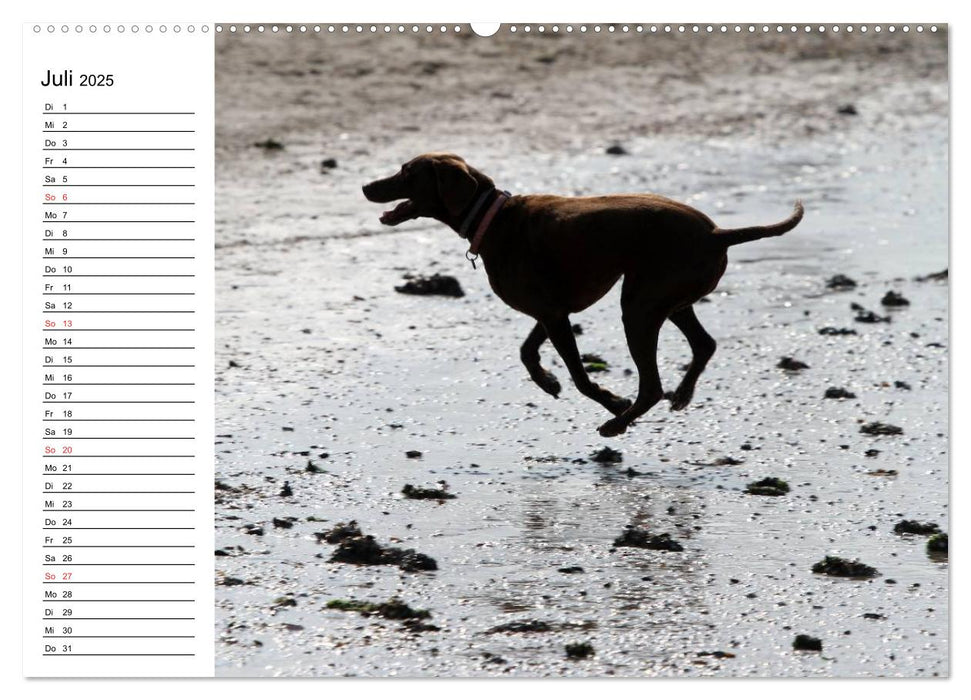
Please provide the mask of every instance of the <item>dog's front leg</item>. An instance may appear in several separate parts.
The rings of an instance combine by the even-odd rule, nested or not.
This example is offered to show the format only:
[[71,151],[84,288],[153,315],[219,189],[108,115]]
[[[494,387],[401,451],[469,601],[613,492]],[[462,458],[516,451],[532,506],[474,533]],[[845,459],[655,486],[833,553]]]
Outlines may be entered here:
[[565,363],[575,385],[581,393],[599,403],[616,416],[622,413],[631,406],[631,401],[617,396],[611,392],[591,381],[583,365],[568,317],[564,317],[553,320],[548,320],[543,322],[547,334],[558,353]]
[[548,337],[546,329],[541,323],[537,323],[532,330],[522,345],[520,351],[520,357],[530,376],[537,385],[547,393],[556,398],[561,390],[561,385],[555,376],[541,366],[539,348]]

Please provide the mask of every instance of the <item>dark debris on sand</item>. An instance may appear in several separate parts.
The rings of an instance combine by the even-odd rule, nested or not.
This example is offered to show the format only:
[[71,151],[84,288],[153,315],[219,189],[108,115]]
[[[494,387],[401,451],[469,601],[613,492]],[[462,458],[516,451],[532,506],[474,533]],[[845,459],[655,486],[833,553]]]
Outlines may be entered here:
[[791,491],[788,483],[781,479],[774,477],[768,477],[761,480],[749,483],[746,487],[746,493],[751,495],[772,496],[782,496]]
[[429,277],[406,277],[406,283],[395,287],[395,291],[405,294],[420,295],[438,295],[452,297],[461,297],[465,294],[456,278],[451,276],[436,273]]
[[282,150],[284,149],[284,145],[280,142],[272,138],[267,138],[266,140],[254,143],[253,146],[267,151]]
[[929,555],[942,555],[946,556],[948,553],[948,537],[947,533],[940,532],[933,535],[928,539],[926,548]]
[[540,620],[526,620],[524,621],[515,621],[498,625],[487,630],[485,634],[508,633],[544,633],[553,631],[554,627],[548,622]]
[[364,566],[377,565],[395,565],[407,572],[437,570],[437,563],[433,558],[417,552],[413,549],[402,549],[394,547],[386,547],[377,542],[373,536],[369,535],[347,537],[341,540],[329,561],[340,563],[347,563]]
[[631,526],[628,526],[623,533],[614,540],[613,545],[617,547],[629,547],[640,548],[658,551],[666,551],[679,552],[684,550],[682,545],[670,537],[669,533],[663,533],[659,535],[651,535],[648,531]]
[[623,461],[622,453],[609,447],[606,446],[601,449],[591,454],[591,460],[598,463],[605,464],[612,464],[619,463]]
[[821,335],[832,336],[853,335],[857,335],[857,331],[853,329],[827,326],[819,329],[818,332]]
[[870,310],[866,309],[857,303],[853,303],[850,305],[852,310],[856,311],[856,315],[854,318],[855,322],[874,324],[872,323],[889,323],[892,319],[888,316],[881,316]]
[[910,302],[898,292],[890,290],[881,298],[881,305],[889,307],[901,307],[910,305]]
[[944,270],[926,275],[916,277],[915,280],[920,282],[933,281],[947,281],[949,278],[949,271],[947,267]]
[[609,372],[609,366],[608,362],[598,355],[593,353],[586,353],[581,356],[581,361],[585,363],[584,368],[588,373],[605,372]]
[[804,370],[809,368],[809,365],[801,361],[786,356],[781,358],[776,367],[788,371],[792,371],[792,372]]
[[444,500],[457,498],[456,496],[448,491],[448,486],[444,481],[440,481],[441,488],[425,488],[417,487],[407,484],[402,488],[402,493],[407,499],[426,500]]
[[337,544],[346,539],[362,536],[362,532],[358,526],[357,521],[353,520],[348,523],[337,523],[332,529],[325,532],[314,533],[318,543],[325,542],[329,544]]
[[336,599],[328,601],[325,608],[359,613],[365,616],[376,616],[393,620],[426,619],[432,616],[428,610],[412,608],[396,597],[385,602],[375,603],[353,599]]
[[795,637],[792,645],[794,650],[803,651],[822,651],[822,643],[820,639],[804,634],[800,634]]
[[813,565],[811,569],[812,573],[821,574],[838,577],[863,578],[871,578],[880,574],[876,569],[857,560],[851,561],[840,557],[830,556],[826,556],[823,560]]
[[593,646],[589,643],[583,642],[581,643],[569,643],[565,645],[565,652],[567,657],[573,659],[583,659],[594,655],[595,652]]
[[856,281],[843,274],[837,274],[830,278],[826,283],[827,289],[838,290],[846,290],[855,288],[858,285]]
[[828,387],[824,394],[824,398],[829,399],[851,399],[856,398],[856,395],[844,388],[838,387]]
[[876,436],[886,436],[899,435],[903,433],[903,429],[894,425],[876,421],[861,425],[860,432],[867,435]]
[[933,535],[941,532],[940,528],[936,523],[930,522],[923,523],[913,520],[902,520],[895,524],[893,529],[894,533],[901,535],[907,534],[918,535]]

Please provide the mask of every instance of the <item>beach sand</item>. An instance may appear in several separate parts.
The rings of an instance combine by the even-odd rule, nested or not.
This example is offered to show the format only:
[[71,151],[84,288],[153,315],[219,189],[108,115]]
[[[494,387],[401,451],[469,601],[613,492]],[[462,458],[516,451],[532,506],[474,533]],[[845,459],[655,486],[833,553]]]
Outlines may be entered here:
[[[488,38],[453,34],[221,35],[217,38],[216,636],[218,676],[539,676],[924,677],[948,675],[948,569],[946,558],[926,554],[927,536],[895,534],[899,520],[933,522],[948,531],[948,283],[916,279],[948,267],[948,98],[946,33],[625,34],[616,32],[501,34]],[[431,219],[385,228],[359,188],[421,152],[455,151],[514,193],[656,192],[692,204],[725,228],[775,222],[802,198],[807,216],[786,236],[733,248],[722,283],[696,311],[719,345],[688,410],[676,414],[660,403],[621,437],[603,440],[595,431],[608,414],[576,391],[551,347],[542,348],[543,361],[565,384],[557,400],[530,383],[518,351],[533,322],[502,304],[464,258],[466,243]],[[583,326],[578,345],[608,362],[597,381],[626,396],[636,391],[615,291],[572,320]],[[434,572],[330,562],[337,547],[314,536],[350,519],[380,543],[426,554],[438,562]],[[332,599],[384,602],[394,597],[430,613],[426,628],[327,607]],[[671,324],[662,329],[659,364],[665,389],[674,388],[691,353]],[[405,274],[455,275],[466,294],[460,298],[399,294]],[[676,539],[684,551],[653,551],[613,545],[629,524]],[[880,572],[867,580],[811,573],[827,554],[862,561]],[[792,489],[782,497],[748,495],[746,484],[768,477],[784,479]],[[435,487],[444,479],[454,500],[403,499],[403,486]],[[901,435],[871,436],[859,431],[873,421],[901,427]],[[822,640],[821,653],[792,649],[800,633]],[[840,273],[858,282],[853,290],[829,290],[825,282]],[[859,323],[853,302],[891,321]],[[623,461],[603,465],[590,457],[608,445]],[[887,309],[880,300],[893,289],[911,304]],[[570,643],[590,643],[592,656],[568,658]],[[776,367],[783,356],[809,365],[796,373]],[[824,399],[828,388],[845,388],[856,398]],[[856,331],[846,335],[820,335],[825,327]]]

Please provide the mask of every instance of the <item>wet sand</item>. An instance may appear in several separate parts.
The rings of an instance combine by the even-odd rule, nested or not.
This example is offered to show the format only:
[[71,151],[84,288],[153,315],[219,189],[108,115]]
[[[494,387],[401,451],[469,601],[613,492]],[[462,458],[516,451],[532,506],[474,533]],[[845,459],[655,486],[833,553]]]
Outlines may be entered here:
[[[948,282],[914,279],[948,267],[946,40],[944,36],[763,37],[503,36],[488,39],[447,37],[219,37],[217,45],[217,481],[217,627],[218,675],[927,677],[948,674],[948,566],[926,552],[927,536],[897,535],[893,525],[904,519],[948,525]],[[619,438],[604,440],[595,431],[607,414],[569,385],[565,369],[547,345],[543,361],[566,385],[556,401],[530,382],[517,354],[532,321],[504,306],[464,259],[464,244],[440,224],[421,219],[390,230],[376,221],[382,207],[364,202],[359,186],[429,149],[457,151],[512,192],[600,193],[650,190],[693,204],[727,227],[777,221],[801,198],[807,209],[803,224],[784,237],[731,249],[728,271],[697,315],[720,345],[688,410],[675,414],[661,403]],[[629,397],[636,390],[615,291],[573,320],[581,325],[580,350],[602,355],[610,369],[596,380]],[[337,547],[314,536],[350,519],[384,545],[414,549],[438,561],[434,573],[329,562]],[[393,597],[431,613],[426,632],[380,617],[326,607],[334,599],[385,602]],[[395,293],[405,274],[454,274],[465,297],[419,297]],[[670,324],[662,332],[659,360],[665,389],[676,385],[690,350]],[[654,551],[612,546],[628,524],[672,536],[684,551]],[[810,572],[827,554],[860,560],[880,571],[872,579],[841,579]],[[455,500],[403,499],[404,484],[433,488],[443,479]],[[780,497],[747,495],[748,482],[781,477],[792,489]],[[877,421],[902,427],[902,435],[868,436],[860,427]],[[821,639],[822,652],[792,650],[799,633]],[[859,283],[848,291],[827,290],[826,281],[839,272]],[[606,445],[622,454],[622,462],[602,465],[590,457]],[[568,659],[565,644],[592,644],[593,656]],[[891,321],[858,323],[853,302]],[[880,300],[893,289],[911,303],[887,309]],[[784,355],[809,365],[797,373],[776,368]],[[856,398],[825,399],[829,387],[845,388]],[[820,335],[824,327],[852,329],[854,335]],[[268,138],[285,146],[277,151],[252,146]],[[616,143],[629,155],[605,154]]]

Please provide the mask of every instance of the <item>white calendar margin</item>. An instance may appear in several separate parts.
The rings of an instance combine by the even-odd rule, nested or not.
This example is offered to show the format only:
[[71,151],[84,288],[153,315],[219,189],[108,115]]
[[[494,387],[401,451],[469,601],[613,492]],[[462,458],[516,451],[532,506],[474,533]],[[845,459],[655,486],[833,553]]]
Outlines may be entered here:
[[[181,23],[181,31],[119,32],[89,32],[90,21],[83,24],[83,31],[61,32],[62,23],[38,22],[40,33],[31,24],[24,25],[23,224],[21,231],[25,280],[23,306],[23,451],[22,470],[25,514],[23,560],[23,672],[27,677],[172,676],[212,676],[214,667],[214,607],[213,574],[214,563],[213,454],[214,409],[213,388],[214,300],[214,45],[211,26],[205,34],[197,23],[192,33]],[[44,567],[41,560],[44,534],[40,491],[43,445],[41,437],[41,348],[44,343],[40,313],[44,305],[41,265],[43,207],[40,203],[44,173],[42,152],[42,104],[65,101],[91,105],[101,112],[180,108],[196,112],[195,222],[193,226],[196,284],[193,343],[196,347],[194,458],[195,522],[191,597],[195,598],[193,632],[196,636],[193,657],[42,657],[44,621],[38,620]],[[116,86],[100,88],[43,88],[39,85],[48,68],[57,71],[73,68],[75,73],[113,73]],[[55,34],[49,34],[46,27],[55,26]]]

